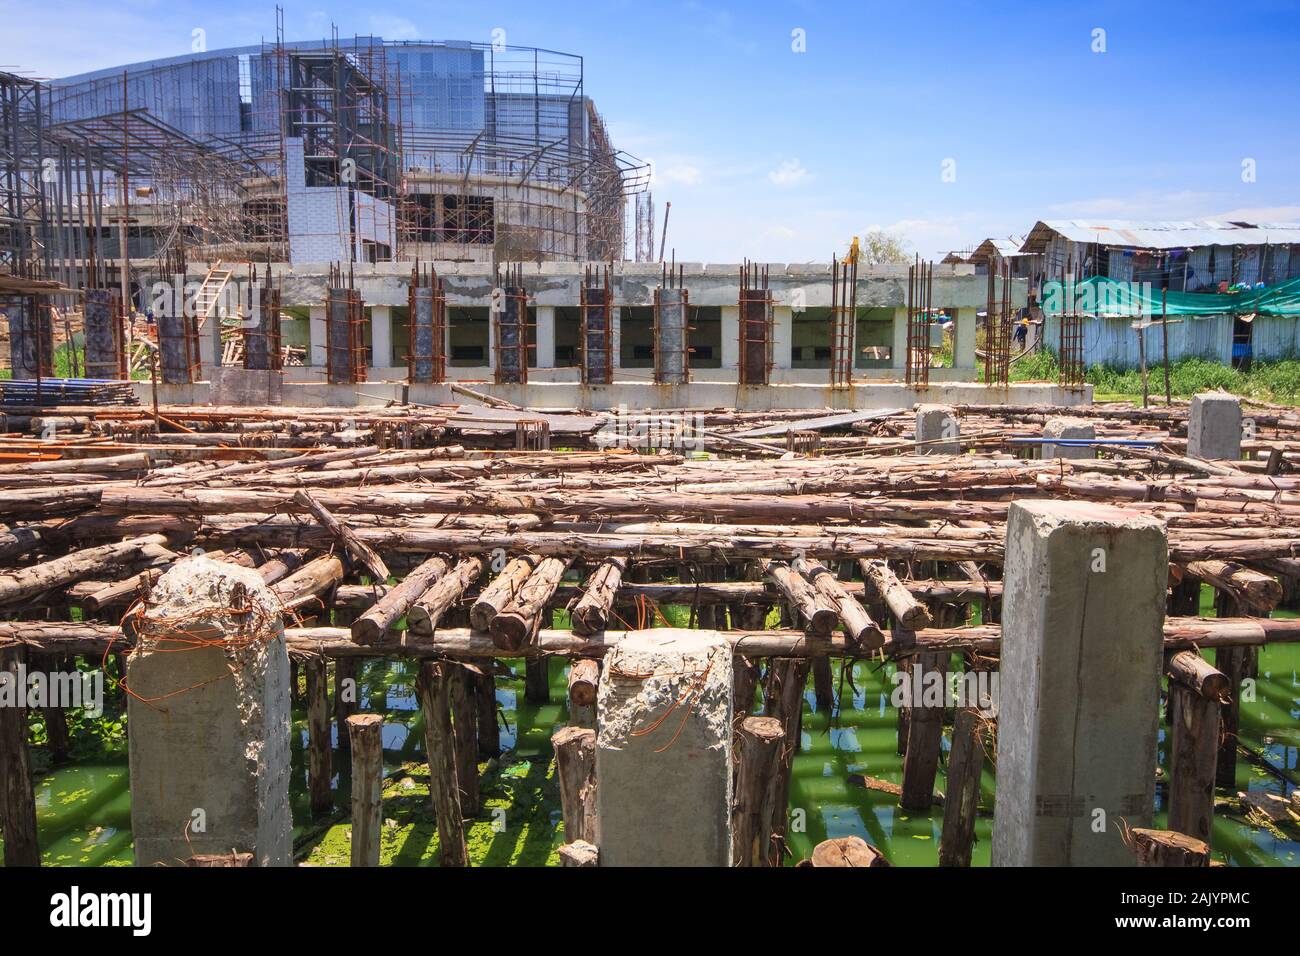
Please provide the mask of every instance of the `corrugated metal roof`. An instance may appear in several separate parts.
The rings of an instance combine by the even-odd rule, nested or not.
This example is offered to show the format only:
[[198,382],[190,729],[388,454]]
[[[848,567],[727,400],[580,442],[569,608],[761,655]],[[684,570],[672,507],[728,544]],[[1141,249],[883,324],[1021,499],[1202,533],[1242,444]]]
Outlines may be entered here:
[[1214,245],[1252,245],[1300,243],[1300,223],[1256,223],[1203,220],[1171,221],[1086,220],[1052,220],[1037,222],[1021,248],[1021,252],[1041,252],[1054,233],[1070,241],[1140,249],[1172,249]]

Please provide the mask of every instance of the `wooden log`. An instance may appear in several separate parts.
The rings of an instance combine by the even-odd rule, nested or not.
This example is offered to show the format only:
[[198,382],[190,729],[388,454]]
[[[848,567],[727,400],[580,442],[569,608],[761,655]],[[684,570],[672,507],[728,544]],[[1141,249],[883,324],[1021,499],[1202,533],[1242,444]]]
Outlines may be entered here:
[[886,867],[891,865],[877,848],[856,836],[827,840],[816,845],[808,864],[813,867]]
[[598,784],[595,774],[596,731],[587,728],[567,727],[556,732],[552,737],[552,744],[555,755],[566,842],[577,840],[592,841],[596,839],[596,789]]
[[436,817],[440,843],[441,865],[467,867],[469,864],[459,792],[450,707],[450,692],[447,662],[426,660],[421,663],[416,682],[424,718],[426,755],[429,762],[431,799]]
[[808,581],[836,610],[846,635],[869,649],[880,647],[884,642],[884,634],[859,601],[848,592],[832,572],[819,562],[798,556],[791,563],[791,567]]
[[[927,810],[932,806],[934,789],[942,743],[944,700],[944,693],[936,706],[924,701],[911,700],[900,806],[909,810]],[[937,673],[942,678],[946,670],[948,654],[922,654],[914,661],[913,689],[919,685],[928,694],[927,682],[932,679],[926,675]]]
[[769,664],[765,704],[765,716],[775,717],[780,721],[785,742],[781,749],[777,785],[779,789],[772,799],[771,840],[767,847],[769,866],[780,867],[787,849],[785,838],[793,756],[798,749],[801,736],[803,693],[807,680],[809,663],[806,659],[781,657],[773,659]]
[[323,606],[320,597],[342,581],[344,574],[343,562],[335,556],[328,555],[314,559],[273,586],[272,591],[280,600],[286,611],[293,611],[313,603]]
[[517,650],[527,643],[541,624],[542,616],[571,561],[567,559],[549,557],[541,560],[510,601],[492,619],[489,630],[498,645],[508,650]]
[[1139,867],[1208,867],[1210,863],[1210,847],[1199,839],[1177,832],[1144,828],[1135,828],[1130,831],[1134,853]]
[[307,552],[302,549],[283,549],[256,568],[259,574],[268,586],[277,583],[302,566]]
[[813,659],[811,663],[814,691],[814,699],[819,712],[829,715],[834,711],[836,703],[833,670],[829,657],[819,657]]
[[738,722],[751,713],[754,707],[755,693],[761,674],[761,668],[757,661],[749,658],[739,656],[734,660],[733,679],[733,694],[735,718]]
[[790,567],[779,561],[766,561],[763,565],[764,572],[772,581],[788,603],[805,623],[805,630],[809,635],[826,636],[832,631],[839,617],[837,608]]
[[350,735],[347,730],[347,719],[359,711],[360,688],[358,682],[358,658],[338,658],[334,663],[334,714],[339,750],[346,752],[350,747]]
[[426,560],[410,573],[398,584],[389,588],[377,602],[353,623],[351,629],[354,641],[363,644],[374,643],[396,622],[449,570],[448,562],[439,555]]
[[596,729],[596,699],[600,670],[600,664],[594,659],[583,659],[572,662],[568,679],[568,695],[571,726],[575,726]]
[[939,849],[939,866],[970,867],[971,861],[985,752],[985,718],[975,707],[959,707],[956,711],[947,771],[947,792],[944,804],[944,816]]
[[[69,754],[69,736],[66,710],[60,706],[46,706],[41,708],[47,739],[46,748],[54,765],[65,763]],[[63,672],[76,672],[75,660],[66,659],[60,655],[41,655],[33,654],[30,658],[34,666],[48,674]]]
[[488,632],[493,620],[499,612],[511,602],[537,565],[538,559],[530,555],[524,555],[512,559],[483,591],[470,609],[470,621],[472,629],[483,632]]
[[525,678],[524,697],[527,702],[539,705],[548,703],[550,696],[549,665],[549,658],[543,654],[527,657],[524,662]]
[[0,604],[11,604],[92,575],[105,569],[145,557],[147,548],[166,545],[169,539],[162,534],[150,534],[120,542],[84,549],[65,556],[24,568],[0,573]]
[[305,489],[300,489],[294,495],[294,502],[309,511],[316,519],[346,550],[355,559],[369,570],[375,584],[386,584],[390,575],[387,567],[377,553],[357,536],[355,532],[342,523]]
[[[4,705],[0,709],[0,821],[4,828],[4,863],[6,867],[37,867],[41,865],[34,792],[32,779],[25,707]],[[22,648],[0,646],[0,679],[8,683],[6,693],[21,694],[24,690],[17,681],[24,654]]]
[[1208,697],[1194,688],[1172,679],[1169,683],[1171,740],[1167,827],[1210,844],[1212,840],[1216,769],[1219,749],[1222,714],[1221,705],[1217,697]]
[[586,841],[578,840],[560,846],[557,851],[560,858],[562,867],[599,867],[599,852],[596,846]]
[[441,577],[423,593],[407,611],[408,629],[413,633],[431,635],[446,613],[472,583],[478,579],[483,569],[483,562],[479,557],[470,556],[460,559],[452,570]]
[[495,680],[490,661],[475,674],[476,686],[475,695],[478,723],[477,736],[480,759],[494,759],[501,754],[500,729],[497,718],[497,708]]
[[1228,678],[1193,650],[1174,652],[1166,657],[1166,673],[1171,681],[1177,681],[1201,696],[1211,700],[1219,701],[1225,698],[1230,690]]
[[866,583],[872,587],[877,595],[903,627],[913,631],[929,627],[931,623],[930,611],[921,602],[917,601],[889,567],[886,561],[860,559],[859,564]]
[[306,679],[309,759],[308,764],[310,806],[313,814],[329,813],[333,808],[331,787],[332,775],[332,751],[326,661],[322,659],[305,661]]
[[574,607],[572,614],[573,630],[575,634],[587,636],[604,630],[624,573],[628,565],[627,559],[622,557],[610,557],[603,560],[586,580],[582,597]]
[[352,793],[351,861],[352,867],[374,867],[379,865],[382,828],[382,788],[383,768],[382,737],[383,717],[377,714],[357,714],[347,718],[346,731],[349,738],[352,761],[351,789]]
[[1276,609],[1281,600],[1282,590],[1280,583],[1272,576],[1230,561],[1218,560],[1191,561],[1185,566],[1190,574],[1209,583],[1219,590],[1228,592],[1244,610],[1267,614]]
[[0,533],[0,561],[8,561],[36,550],[44,544],[46,528],[42,525],[31,525],[29,526],[17,526]]
[[478,709],[475,697],[477,665],[448,662],[449,702],[452,718],[452,728],[461,810],[464,817],[477,816],[481,802],[478,764],[479,750],[477,738],[478,726]]
[[785,739],[781,721],[774,717],[749,716],[738,721],[735,736],[736,766],[732,818],[732,866],[745,867],[767,867],[780,858],[779,852],[774,852],[772,824],[775,819],[785,816],[783,810],[776,805],[782,794],[780,765]]
[[1240,719],[1240,690],[1247,659],[1248,650],[1243,647],[1221,647],[1215,650],[1215,667],[1227,678],[1228,688],[1225,698],[1220,705],[1221,719],[1218,753],[1216,759],[1216,786],[1235,789],[1236,783],[1237,750]]

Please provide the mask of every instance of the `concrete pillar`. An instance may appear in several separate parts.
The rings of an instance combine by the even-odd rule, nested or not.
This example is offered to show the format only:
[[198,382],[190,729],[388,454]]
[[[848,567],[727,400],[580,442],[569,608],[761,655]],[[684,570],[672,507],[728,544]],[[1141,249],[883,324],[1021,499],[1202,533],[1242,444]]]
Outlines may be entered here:
[[387,369],[393,366],[392,330],[392,319],[391,306],[371,306],[371,367],[379,369]]
[[739,305],[729,306],[720,306],[721,365],[721,369],[739,369]]
[[[1047,439],[1053,438],[1083,440],[1092,440],[1096,437],[1094,425],[1085,419],[1059,417],[1048,419],[1044,425],[1042,438]],[[1045,460],[1058,458],[1063,459],[1093,459],[1096,455],[1095,447],[1060,445],[1045,442],[1040,447],[1040,457]]]
[[961,454],[961,445],[957,441],[926,444],[920,443],[947,438],[957,438],[960,434],[959,423],[952,406],[933,404],[921,404],[916,407],[915,418],[915,435],[918,446],[916,450],[921,454],[937,454],[950,455]]
[[900,370],[906,369],[907,336],[907,308],[895,308],[893,318],[893,341],[891,355],[891,367]]
[[205,321],[201,321],[198,330],[198,338],[200,365],[199,380],[211,380],[214,369],[219,368],[222,351],[220,336],[221,324],[219,306]]
[[289,668],[278,601],[254,570],[197,557],[180,560],[159,579],[137,624],[138,642],[127,663],[130,784],[135,865],[177,865],[194,854],[251,852],[259,866],[291,865]]
[[1028,500],[1011,503],[1008,514],[998,698],[998,761],[992,863],[1001,866],[1128,866],[1135,860],[1121,838],[1121,826],[1150,827],[1153,815],[1168,550],[1164,526],[1152,516],[1107,505],[1078,501]]
[[663,628],[628,632],[607,654],[597,690],[598,733],[596,757],[598,828],[601,866],[731,866],[732,732],[732,650],[729,642],[716,631]]
[[1188,430],[1188,455],[1205,459],[1239,460],[1241,456],[1242,416],[1240,399],[1227,393],[1214,392],[1195,395],[1191,401]]
[[555,368],[555,306],[537,306],[535,311],[536,337],[536,364],[538,368]]
[[954,350],[953,365],[954,369],[974,371],[976,367],[976,338],[977,308],[957,308],[954,323]]
[[614,305],[611,309],[611,352],[612,370],[621,368],[622,327],[621,329],[622,309]]
[[793,343],[793,313],[791,306],[773,305],[773,369],[792,369]]
[[314,367],[324,368],[327,364],[326,349],[326,310],[323,304],[310,306],[309,315],[309,364]]

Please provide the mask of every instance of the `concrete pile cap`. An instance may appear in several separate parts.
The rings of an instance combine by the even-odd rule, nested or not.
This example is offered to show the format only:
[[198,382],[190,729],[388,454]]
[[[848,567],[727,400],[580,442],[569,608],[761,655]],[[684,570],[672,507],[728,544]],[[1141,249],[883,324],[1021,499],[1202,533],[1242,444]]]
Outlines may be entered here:
[[1044,427],[1044,434],[1053,437],[1060,437],[1070,430],[1077,429],[1095,433],[1095,426],[1090,420],[1072,417],[1054,417],[1046,420]]
[[201,641],[225,641],[235,645],[252,643],[261,644],[265,639],[282,635],[281,605],[256,570],[200,556],[179,559],[158,580],[151,591],[147,606],[139,613],[138,630],[141,646],[173,639]]
[[1010,511],[1021,510],[1031,519],[1038,533],[1049,532],[1057,527],[1068,526],[1084,529],[1113,529],[1117,527],[1136,530],[1154,530],[1164,534],[1167,527],[1162,520],[1150,514],[1104,503],[1080,500],[1028,499],[1010,502]]
[[[709,735],[720,741],[730,739],[729,706],[720,706],[732,692],[731,644],[720,632],[671,628],[656,628],[630,632],[607,653],[597,702],[601,712],[598,747],[620,749],[634,732],[644,731],[673,709],[659,730],[667,743],[689,708],[691,718],[715,724]],[[619,698],[619,706],[611,706],[615,697]]]

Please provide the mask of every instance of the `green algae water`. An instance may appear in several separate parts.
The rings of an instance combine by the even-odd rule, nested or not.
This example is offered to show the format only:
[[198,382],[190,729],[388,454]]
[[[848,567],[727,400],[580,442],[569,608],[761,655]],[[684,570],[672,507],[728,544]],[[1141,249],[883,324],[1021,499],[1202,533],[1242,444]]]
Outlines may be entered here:
[[[859,660],[845,673],[834,665],[837,706],[833,712],[817,710],[810,682],[806,689],[800,750],[794,759],[790,796],[792,861],[807,857],[819,841],[853,834],[880,848],[896,866],[936,866],[943,808],[923,813],[901,811],[894,796],[862,786],[864,776],[901,784],[902,759],[897,753],[895,715],[889,703],[894,666]],[[549,704],[524,701],[522,661],[507,662],[516,676],[496,679],[503,754],[480,764],[483,808],[467,828],[471,863],[484,866],[559,865],[556,849],[565,840],[549,737],[568,722],[565,700],[567,666],[562,659],[551,659]],[[1300,863],[1300,832],[1252,825],[1235,806],[1236,789],[1289,795],[1295,788],[1300,747],[1300,645],[1274,645],[1261,650],[1255,699],[1241,704],[1241,743],[1262,756],[1272,770],[1239,758],[1234,792],[1220,790],[1213,835],[1213,858],[1237,866],[1294,866]],[[385,782],[381,863],[398,866],[438,865],[438,837],[430,806],[427,769],[423,761],[423,726],[414,691],[415,664],[408,661],[371,661],[360,672],[361,710],[384,714]],[[41,847],[46,865],[94,866],[131,864],[130,796],[124,745],[43,772],[35,783]],[[305,712],[294,710],[292,798],[296,860],[311,866],[348,866],[350,829],[344,812],[312,821],[306,803]],[[988,866],[995,776],[986,761],[972,865]],[[334,750],[335,805],[349,806],[348,754]],[[1159,762],[1162,776],[1168,771],[1167,730],[1162,723]],[[1164,826],[1163,788],[1158,788],[1156,826]],[[945,790],[946,739],[936,788]]]

